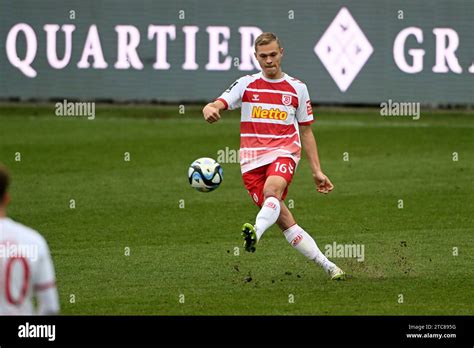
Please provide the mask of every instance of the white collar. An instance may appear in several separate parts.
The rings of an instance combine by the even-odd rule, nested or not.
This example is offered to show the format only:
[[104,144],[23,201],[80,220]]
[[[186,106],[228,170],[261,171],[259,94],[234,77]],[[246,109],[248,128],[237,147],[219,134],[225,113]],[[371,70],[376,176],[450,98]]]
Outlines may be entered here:
[[261,74],[261,78],[266,81],[272,83],[276,83],[281,82],[285,80],[287,75],[286,74],[282,72],[283,74],[283,76],[279,79],[270,79],[264,76],[263,72],[259,73]]

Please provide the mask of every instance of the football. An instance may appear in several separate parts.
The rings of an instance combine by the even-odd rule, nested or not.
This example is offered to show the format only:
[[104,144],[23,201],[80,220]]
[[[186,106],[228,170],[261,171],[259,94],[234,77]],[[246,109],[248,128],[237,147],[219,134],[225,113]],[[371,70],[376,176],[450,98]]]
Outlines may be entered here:
[[196,160],[191,164],[188,170],[188,177],[190,185],[197,190],[201,192],[209,192],[214,190],[219,187],[223,179],[223,170],[219,163],[213,159],[204,157]]

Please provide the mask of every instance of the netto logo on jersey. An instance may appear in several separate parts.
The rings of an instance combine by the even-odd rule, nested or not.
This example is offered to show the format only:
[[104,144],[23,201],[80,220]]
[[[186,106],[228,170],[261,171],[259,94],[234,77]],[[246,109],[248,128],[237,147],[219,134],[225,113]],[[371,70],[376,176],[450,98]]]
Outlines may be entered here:
[[288,116],[288,113],[284,111],[279,110],[278,108],[266,109],[265,109],[260,106],[256,107],[255,105],[252,109],[252,113],[251,117],[254,118],[272,119],[277,120],[286,120]]

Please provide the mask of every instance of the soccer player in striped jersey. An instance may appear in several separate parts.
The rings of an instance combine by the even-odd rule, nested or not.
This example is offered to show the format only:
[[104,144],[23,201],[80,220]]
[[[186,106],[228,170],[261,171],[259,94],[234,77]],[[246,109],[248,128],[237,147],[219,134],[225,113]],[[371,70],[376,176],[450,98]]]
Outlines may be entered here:
[[[9,182],[9,176],[5,168],[0,165],[0,315],[48,315],[59,314],[59,304],[54,269],[48,246],[45,240],[38,232],[18,223],[7,217],[6,209],[10,199],[7,190]],[[36,298],[36,309],[33,303],[33,298]]]
[[279,226],[287,240],[294,248],[323,268],[333,280],[345,280],[345,273],[333,263],[321,252],[313,238],[298,224],[284,202],[286,195],[301,156],[301,147],[305,149],[317,191],[327,195],[335,187],[321,169],[316,142],[311,127],[313,120],[311,103],[306,85],[302,82],[282,72],[281,63],[284,51],[278,38],[272,33],[267,32],[260,35],[255,42],[255,56],[262,70],[260,73],[244,76],[237,80],[216,100],[203,108],[203,114],[206,121],[212,123],[220,120],[220,111],[241,107],[241,125],[240,163],[244,183],[254,203],[260,207],[254,224],[247,223],[242,226],[245,251],[254,252],[257,244],[265,231],[275,223]]

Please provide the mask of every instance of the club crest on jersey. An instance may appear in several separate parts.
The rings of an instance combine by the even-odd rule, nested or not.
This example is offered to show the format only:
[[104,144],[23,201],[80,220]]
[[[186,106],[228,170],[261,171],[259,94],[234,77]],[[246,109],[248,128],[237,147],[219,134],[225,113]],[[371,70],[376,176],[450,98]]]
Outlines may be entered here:
[[290,95],[282,95],[282,104],[286,106],[291,105],[292,100],[292,96]]

